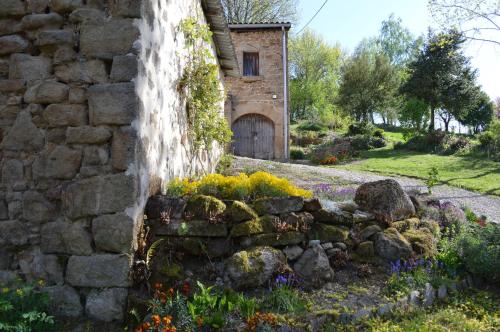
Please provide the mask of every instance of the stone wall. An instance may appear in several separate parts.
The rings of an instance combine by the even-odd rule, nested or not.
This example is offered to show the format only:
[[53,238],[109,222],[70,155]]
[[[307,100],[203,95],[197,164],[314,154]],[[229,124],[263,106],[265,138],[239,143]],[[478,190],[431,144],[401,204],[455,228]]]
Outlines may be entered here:
[[232,30],[231,35],[236,53],[239,66],[242,71],[243,65],[243,52],[259,52],[259,76],[226,77],[230,100],[226,107],[226,115],[231,124],[243,115],[250,114],[258,114],[263,115],[270,119],[274,124],[275,133],[274,148],[276,159],[287,159],[285,151],[285,145],[288,135],[284,130],[284,92],[283,47],[282,41],[283,33],[280,29],[269,29],[265,30],[238,31]]
[[93,319],[108,321],[122,319],[130,280],[131,255],[137,247],[136,235],[142,224],[142,214],[147,197],[159,191],[162,183],[176,176],[188,175],[202,168],[213,169],[219,151],[192,160],[186,129],[185,108],[176,84],[182,73],[183,36],[176,28],[181,19],[194,15],[205,23],[199,0],[108,0],[3,0],[0,9],[0,259],[0,282],[6,282],[20,276],[28,281],[45,280],[46,290],[55,303],[54,312],[64,316],[79,316],[84,314]]

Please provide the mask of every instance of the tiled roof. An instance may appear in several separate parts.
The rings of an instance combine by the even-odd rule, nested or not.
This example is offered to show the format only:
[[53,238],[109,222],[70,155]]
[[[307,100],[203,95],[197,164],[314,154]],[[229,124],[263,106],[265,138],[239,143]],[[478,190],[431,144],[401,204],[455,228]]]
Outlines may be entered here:
[[290,22],[253,22],[251,23],[230,23],[228,26],[230,30],[234,30],[255,29],[280,29],[284,28],[288,30],[292,27]]

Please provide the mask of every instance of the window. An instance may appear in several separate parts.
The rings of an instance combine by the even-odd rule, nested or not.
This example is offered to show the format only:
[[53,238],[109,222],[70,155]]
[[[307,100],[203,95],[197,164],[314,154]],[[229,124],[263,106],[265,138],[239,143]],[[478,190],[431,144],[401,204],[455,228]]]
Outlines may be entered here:
[[259,76],[259,53],[253,52],[255,53],[250,53],[244,52],[243,55],[243,76]]

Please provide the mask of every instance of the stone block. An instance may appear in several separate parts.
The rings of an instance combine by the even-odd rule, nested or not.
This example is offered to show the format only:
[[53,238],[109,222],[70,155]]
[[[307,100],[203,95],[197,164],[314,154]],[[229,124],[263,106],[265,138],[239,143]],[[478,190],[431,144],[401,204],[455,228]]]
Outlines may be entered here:
[[135,91],[135,87],[133,83],[118,83],[114,84],[101,84],[91,86],[88,90],[89,116],[91,125],[101,125],[105,124],[112,125],[129,125],[136,117],[138,109],[138,99]]
[[129,82],[137,76],[138,72],[138,64],[136,55],[120,55],[113,57],[113,60],[110,77],[113,82]]
[[17,79],[13,79],[11,80],[0,80],[0,92],[8,92],[6,93],[13,92],[22,92],[25,88],[25,82],[22,80]]
[[27,2],[27,6],[28,12],[35,13],[45,13],[47,9],[49,6],[50,0],[28,0]]
[[21,31],[22,29],[21,25],[19,21],[15,19],[0,19],[0,36],[9,35],[17,33]]
[[87,61],[81,60],[77,62],[74,62],[61,65],[55,67],[55,74],[57,78],[61,81],[68,83],[70,82],[87,83],[91,84],[96,83],[105,83],[108,79],[105,65],[103,60],[92,59]]
[[69,95],[68,98],[70,103],[75,104],[84,103],[87,99],[86,94],[86,90],[85,88],[77,87],[71,87],[69,91]]
[[5,160],[2,169],[2,183],[8,187],[12,187],[15,183],[20,182],[24,182],[24,167],[22,162],[18,160],[12,159],[8,159],[10,160]]
[[124,171],[128,169],[129,165],[135,162],[135,158],[136,156],[138,139],[137,134],[134,128],[130,127],[123,127],[118,130],[114,132],[113,137],[111,149],[111,153],[112,163],[113,168],[117,170]]
[[254,205],[254,209],[259,215],[272,214],[282,214],[292,212],[297,212],[302,210],[304,202],[304,199],[301,197],[274,197],[270,198],[263,198],[255,200]]
[[0,106],[0,125],[8,130],[7,128],[11,127],[15,122],[21,110],[21,108],[17,105],[5,105],[4,107]]
[[26,12],[26,7],[25,2],[24,2],[20,0],[2,0],[2,3],[0,7],[0,18],[3,17],[11,17],[9,16],[16,17],[23,16]]
[[88,122],[87,108],[83,105],[77,104],[51,104],[43,111],[42,115],[49,127],[54,127],[79,126],[86,125]]
[[122,212],[117,214],[100,216],[92,221],[92,231],[96,247],[100,250],[119,253],[129,253],[133,249],[134,243],[134,220]]
[[17,220],[1,221],[0,224],[0,247],[4,248],[11,247],[17,247],[22,246],[28,243],[28,236],[29,232],[25,224]]
[[83,311],[83,307],[81,304],[79,295],[74,288],[67,285],[62,286],[52,286],[43,288],[41,292],[46,293],[50,300],[49,309],[50,313],[59,317],[78,317],[82,315]]
[[99,24],[91,24],[91,23],[82,25],[80,37],[80,47],[82,54],[88,57],[93,57],[111,59],[114,55],[127,54],[132,48],[133,44],[139,37],[139,30],[134,24],[132,19],[113,19],[115,20],[104,21]]
[[69,15],[69,19],[71,23],[78,24],[102,24],[106,19],[105,13],[101,10],[94,8],[79,8],[74,11]]
[[34,82],[48,78],[51,74],[52,68],[51,61],[49,58],[42,56],[33,56],[26,54],[12,54],[10,58],[9,79],[22,79],[26,81],[29,85]]
[[73,179],[76,175],[81,165],[82,156],[82,152],[79,150],[69,148],[63,145],[58,145],[56,147],[46,150],[35,159],[33,166],[33,174],[35,179],[42,178],[50,178],[66,180]]
[[120,212],[124,211],[128,207],[132,206],[135,202],[138,189],[135,176],[126,175],[124,172],[119,174],[100,176],[77,181],[70,185],[62,193],[63,207],[69,217],[75,218]]
[[22,202],[19,200],[16,200],[8,202],[8,210],[9,218],[12,219],[16,219],[22,216]]
[[125,308],[128,292],[126,288],[109,288],[111,289],[99,290],[92,290],[87,297],[86,305],[85,307],[87,315],[91,318],[107,322],[116,321],[122,321],[124,316]]
[[61,83],[53,81],[44,81],[33,86],[28,89],[24,96],[25,102],[30,103],[40,104],[44,104],[61,103],[67,100],[69,88],[66,84]]
[[40,47],[44,51],[48,51],[53,52],[57,48],[53,46],[68,44],[67,45],[74,45],[74,35],[73,31],[67,30],[63,30],[57,29],[59,30],[48,30],[40,31],[36,40],[35,44]]
[[99,144],[107,142],[111,137],[112,134],[111,131],[103,127],[79,126],[81,127],[68,127],[66,134],[67,139],[67,143],[74,144]]
[[8,207],[8,206],[4,200],[0,200],[0,220],[5,220],[9,218]]
[[53,61],[54,65],[58,65],[73,61],[76,59],[77,55],[75,51],[71,45],[59,45],[55,51],[54,52],[53,57]]
[[84,224],[77,222],[72,222],[68,220],[59,220],[54,222],[50,222],[42,226],[41,231],[41,248],[44,253],[64,254],[83,255],[92,255],[92,239]]
[[22,37],[18,35],[9,35],[0,37],[0,55],[5,55],[15,53],[20,53],[28,51],[30,47],[29,41]]
[[19,254],[18,257],[19,265],[22,273],[28,282],[36,282],[43,279],[47,284],[51,285],[56,284],[60,285],[64,283],[63,270],[56,255],[43,255],[40,250],[37,248],[30,251],[26,251]]
[[21,21],[21,25],[23,30],[32,30],[44,28],[46,29],[48,28],[57,29],[61,27],[63,23],[63,17],[56,13],[49,13],[47,14],[35,14],[24,16]]
[[82,0],[51,0],[50,3],[51,10],[60,13],[69,13],[78,8],[84,6],[84,4]]
[[36,151],[41,149],[44,144],[44,137],[43,132],[34,125],[30,113],[25,110],[19,113],[13,125],[4,138],[0,146],[7,150],[20,151]]
[[90,165],[92,166],[96,166],[105,165],[108,163],[109,159],[109,149],[96,146],[89,146],[84,148],[83,155],[83,160],[82,164],[86,166]]
[[129,276],[130,266],[130,258],[126,255],[101,254],[103,255],[83,256],[71,256],[68,261],[66,276],[66,280],[71,286],[102,288],[103,287],[128,287],[131,283]]
[[161,226],[156,230],[156,235],[183,236],[190,236],[197,237],[195,236],[212,237],[226,237],[228,234],[228,229],[226,223],[221,223],[213,224],[205,220],[195,220],[185,221],[177,220],[173,220],[169,223]]
[[110,11],[112,16],[115,17],[141,18],[141,0],[118,0],[110,2]]
[[51,203],[40,193],[33,191],[28,191],[23,193],[22,203],[23,211],[23,218],[28,221],[35,222],[39,222],[48,221],[54,218],[57,212],[55,206]]

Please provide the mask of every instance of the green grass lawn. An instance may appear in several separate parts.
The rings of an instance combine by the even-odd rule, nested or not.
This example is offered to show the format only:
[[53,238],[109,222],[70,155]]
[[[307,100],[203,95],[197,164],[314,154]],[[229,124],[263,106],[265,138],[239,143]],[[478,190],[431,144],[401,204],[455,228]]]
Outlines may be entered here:
[[354,170],[358,170],[374,172],[386,175],[400,175],[424,179],[428,178],[428,174],[432,167],[436,167],[439,172],[439,178],[441,183],[476,191],[483,193],[500,196],[500,163],[488,160],[484,158],[472,155],[458,156],[459,155],[446,156],[402,150],[393,150],[391,147],[390,147],[361,152],[361,161],[349,164],[337,166],[336,167]]

